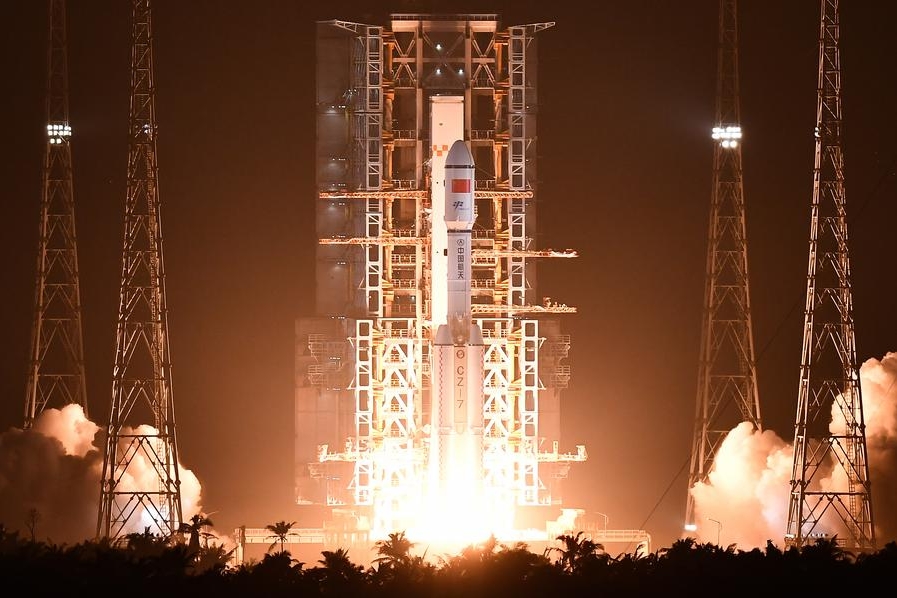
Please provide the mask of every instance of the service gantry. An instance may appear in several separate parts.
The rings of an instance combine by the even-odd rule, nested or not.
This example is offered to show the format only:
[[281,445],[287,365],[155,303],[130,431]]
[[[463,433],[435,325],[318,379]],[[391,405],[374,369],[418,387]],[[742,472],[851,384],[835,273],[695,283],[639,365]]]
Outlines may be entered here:
[[179,531],[182,513],[168,329],[156,147],[157,127],[154,104],[152,33],[150,0],[133,0],[132,12],[131,83],[128,162],[121,278],[111,408],[107,428],[97,532],[97,536],[117,540],[130,533],[149,531],[166,538]]
[[736,0],[719,0],[718,65],[715,121],[712,131],[713,147],[713,177],[707,245],[706,269],[696,406],[686,509],[685,534],[699,530],[692,488],[699,482],[706,483],[720,445],[730,431],[741,422],[750,422],[758,431],[761,427],[750,301],[745,208],[743,187],[738,62],[737,10]]
[[84,415],[88,415],[83,342],[72,172],[71,138],[72,130],[69,119],[68,92],[66,0],[50,0],[49,8],[48,66],[46,96],[46,138],[40,210],[39,246],[37,260],[34,312],[26,391],[23,428],[28,429],[46,408],[61,408],[71,404],[81,405]]
[[852,551],[867,551],[875,548],[871,493],[862,396],[857,365],[848,243],[842,127],[839,9],[837,0],[822,0],[820,13],[817,115],[815,133],[815,158],[810,226],[809,258],[802,351],[794,439],[793,466],[785,543],[800,548],[825,536]]
[[560,450],[560,394],[568,386],[570,336],[561,332],[558,316],[576,309],[536,295],[536,260],[547,258],[573,258],[575,251],[540,250],[534,246],[536,177],[536,34],[553,26],[550,22],[501,28],[497,14],[392,14],[389,27],[335,20],[318,22],[316,39],[317,183],[316,315],[296,321],[296,503],[343,507],[369,519],[372,535],[405,529],[404,506],[418,500],[425,473],[430,393],[431,332],[436,329],[432,271],[439,259],[431,252],[430,158],[449,148],[432,143],[433,102],[457,100],[463,107],[463,136],[475,157],[477,225],[473,231],[472,304],[487,343],[484,369],[485,483],[512,496],[514,504],[535,507],[560,505],[560,484],[572,464],[587,459],[584,445],[565,453]]

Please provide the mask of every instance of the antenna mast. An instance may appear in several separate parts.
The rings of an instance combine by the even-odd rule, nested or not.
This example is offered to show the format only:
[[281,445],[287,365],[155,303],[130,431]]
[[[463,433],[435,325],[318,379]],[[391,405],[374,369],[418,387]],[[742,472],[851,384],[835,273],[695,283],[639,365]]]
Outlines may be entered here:
[[177,532],[182,521],[180,486],[171,375],[156,152],[157,127],[155,118],[150,0],[133,0],[132,28],[131,100],[129,124],[129,147],[122,269],[111,408],[106,440],[97,535],[114,539],[126,534],[148,530],[166,537]]
[[716,119],[712,132],[714,143],[713,185],[709,223],[705,287],[694,433],[688,488],[685,530],[691,532],[697,529],[694,499],[690,491],[696,483],[706,481],[720,444],[733,427],[741,422],[751,422],[755,429],[761,429],[761,422],[750,308],[744,195],[743,191],[738,66],[737,17],[736,0],[721,0],[719,13],[718,68],[716,103]]
[[47,133],[42,185],[39,246],[37,258],[35,304],[24,414],[24,429],[30,428],[38,416],[48,407],[60,408],[70,404],[79,404],[87,416],[86,387],[83,348],[78,265],[72,177],[71,138],[68,104],[67,45],[65,0],[49,0],[49,33],[48,72],[46,96]]
[[[843,163],[838,0],[821,0],[817,118],[815,134],[815,158],[804,331],[794,442],[794,455],[786,539],[786,544],[801,547],[821,536],[838,537],[847,548],[860,551],[874,549],[875,544],[862,398],[857,367],[848,248],[848,238]],[[830,420],[840,423],[830,427]]]

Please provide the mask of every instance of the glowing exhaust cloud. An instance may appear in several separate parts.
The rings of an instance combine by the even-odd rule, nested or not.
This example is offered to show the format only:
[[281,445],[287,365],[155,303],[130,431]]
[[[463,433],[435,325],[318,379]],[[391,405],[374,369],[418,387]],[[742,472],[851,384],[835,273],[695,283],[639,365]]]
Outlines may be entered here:
[[[721,545],[736,544],[739,549],[764,548],[768,540],[781,547],[786,526],[791,473],[793,461],[793,445],[769,430],[759,432],[752,430],[748,422],[735,427],[721,444],[706,483],[698,483],[690,490],[695,499],[698,529],[694,536],[698,541],[715,543],[718,537]],[[891,507],[897,500],[897,379],[897,353],[890,352],[881,360],[870,358],[859,367],[873,503],[873,514],[877,544],[883,545],[897,537],[897,520]],[[829,477],[821,480],[821,486],[831,488],[847,488],[843,469],[833,464]],[[843,429],[843,419],[835,415],[840,411],[834,405],[830,429],[834,434]]]
[[[126,470],[119,480],[116,490],[122,492],[155,491],[158,487],[159,475],[155,468],[154,463],[148,460],[145,453],[141,451],[136,451],[131,459]],[[192,516],[200,512],[201,487],[198,480],[191,470],[185,469],[179,462],[178,467],[179,474],[182,515],[184,522],[189,521]],[[131,521],[122,530],[123,535],[131,533],[142,533],[147,527],[156,530],[157,526],[153,521],[150,513],[144,511],[141,516]],[[143,423],[136,428],[122,427],[121,436],[138,435],[159,436],[158,430],[152,426]],[[127,450],[128,441],[124,440],[120,446],[120,451]]]
[[872,505],[877,545],[882,546],[887,542],[897,539],[897,514],[894,509],[897,499],[897,352],[889,352],[880,360],[872,358],[866,361],[860,369],[863,397],[864,414],[866,425],[866,437],[872,493]]
[[[731,431],[719,447],[706,483],[699,482],[691,489],[695,502],[696,521],[698,525],[697,539],[702,542],[715,542],[718,536],[722,545],[737,543],[739,547],[766,546],[766,540],[783,536],[787,520],[789,484],[792,466],[792,447],[771,431],[756,432],[749,422],[743,422]],[[720,522],[719,529],[715,523],[708,523],[711,518]]]
[[[73,404],[60,409],[46,409],[28,431],[12,427],[0,436],[0,522],[10,531],[18,530],[21,537],[30,537],[30,522],[34,525],[35,539],[49,541],[55,544],[72,544],[92,539],[96,532],[103,451],[94,444],[95,435],[102,428],[85,417],[81,406]],[[194,473],[179,464],[183,516],[185,521],[201,511],[201,485]],[[145,487],[149,480],[157,480],[148,463],[136,458],[129,471],[134,473],[121,481],[125,489]],[[142,533],[144,528],[127,531]],[[30,512],[37,514],[32,522]]]
[[0,436],[0,522],[10,531],[20,531],[20,537],[30,538],[29,512],[37,514],[33,524],[35,540],[48,540],[58,544],[70,544],[83,541],[95,535],[100,485],[99,481],[103,458],[102,452],[90,444],[92,435],[99,428],[84,417],[80,406],[72,405],[61,410],[46,409],[29,430],[11,428]]
[[[8,531],[19,530],[21,537],[30,537],[29,510],[38,513],[34,522],[35,538],[68,545],[92,538],[95,533],[103,452],[92,442],[100,427],[85,417],[79,405],[70,405],[62,409],[46,409],[28,431],[13,427],[0,435],[0,521]],[[771,431],[753,432],[748,424],[740,424],[730,432],[720,447],[707,483],[696,484],[691,490],[695,498],[699,527],[695,535],[698,541],[737,545],[739,549],[764,548],[768,539],[780,547],[786,525],[793,445]],[[897,353],[891,351],[880,360],[872,358],[862,364],[860,371],[877,543],[881,546],[897,537],[897,516],[890,507],[897,502]],[[202,486],[194,473],[179,464],[184,521],[201,511]],[[485,527],[500,528],[509,523],[498,518]],[[141,483],[141,468],[135,468],[131,483]],[[844,424],[833,419],[832,430]],[[448,544],[454,544],[454,534],[448,533]],[[459,519],[444,523],[457,527]],[[830,483],[840,483],[836,475]]]
[[93,444],[93,440],[100,427],[88,419],[79,405],[70,405],[60,409],[46,409],[34,422],[33,429],[45,436],[59,440],[66,454],[85,458],[89,451],[98,449]]

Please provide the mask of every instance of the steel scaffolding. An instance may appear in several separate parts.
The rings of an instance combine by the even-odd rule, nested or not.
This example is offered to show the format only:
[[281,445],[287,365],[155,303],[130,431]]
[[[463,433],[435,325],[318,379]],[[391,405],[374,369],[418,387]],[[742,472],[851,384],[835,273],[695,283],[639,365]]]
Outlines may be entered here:
[[132,0],[131,105],[129,123],[129,150],[121,279],[111,406],[106,435],[97,536],[117,540],[130,533],[149,531],[166,538],[179,531],[182,520],[180,482],[170,357],[156,145],[157,129],[154,104],[152,33],[150,0]]
[[40,226],[36,276],[34,314],[23,426],[26,430],[46,408],[61,408],[70,404],[80,405],[86,417],[88,413],[83,347],[81,309],[72,172],[71,138],[72,130],[69,119],[68,92],[66,5],[65,0],[50,0],[49,5],[49,39],[46,108],[47,131],[40,211]]
[[701,340],[696,404],[685,522],[686,533],[698,529],[692,489],[696,484],[706,482],[719,448],[728,433],[741,422],[750,422],[755,430],[762,429],[752,327],[749,285],[744,191],[743,187],[738,67],[737,0],[721,0],[719,11],[716,118],[712,132],[714,142],[713,181],[710,211]]
[[813,196],[811,207],[809,256],[803,342],[794,437],[794,456],[785,544],[801,547],[823,536],[835,539],[850,550],[867,551],[875,548],[875,542],[863,406],[857,365],[849,259],[842,130],[841,80],[838,0],[822,0],[820,12],[818,89]]
[[[501,28],[496,15],[436,15],[394,14],[389,27],[334,21],[318,23],[317,316],[300,319],[297,326],[296,417],[297,502],[357,507],[368,514],[372,533],[387,533],[407,526],[405,505],[419,500],[426,475],[429,421],[432,314],[430,170],[431,146],[428,111],[430,98],[444,94],[464,98],[464,135],[475,157],[477,225],[472,232],[472,309],[486,341],[483,390],[485,484],[489,492],[518,505],[547,506],[560,503],[560,491],[542,480],[565,478],[569,464],[587,459],[584,445],[566,453],[559,451],[559,394],[569,381],[569,339],[550,318],[577,310],[536,295],[535,260],[576,257],[576,252],[535,248],[535,78],[528,74],[534,63],[537,33],[553,26],[552,22]],[[326,355],[323,346],[327,344],[340,344]]]

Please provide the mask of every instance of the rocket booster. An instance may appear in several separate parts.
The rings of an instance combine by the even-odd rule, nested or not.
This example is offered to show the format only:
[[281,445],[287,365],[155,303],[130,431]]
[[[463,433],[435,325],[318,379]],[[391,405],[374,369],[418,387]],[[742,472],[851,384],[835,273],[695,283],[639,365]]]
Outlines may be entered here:
[[484,345],[481,330],[471,317],[471,232],[475,220],[474,201],[474,164],[472,156],[464,141],[457,139],[450,148],[445,161],[445,215],[448,265],[446,290],[447,298],[446,324],[438,326],[434,340],[433,391],[431,426],[432,430],[430,460],[431,472],[438,477],[436,488],[446,485],[475,488],[481,478],[482,463],[483,407],[483,371]]

